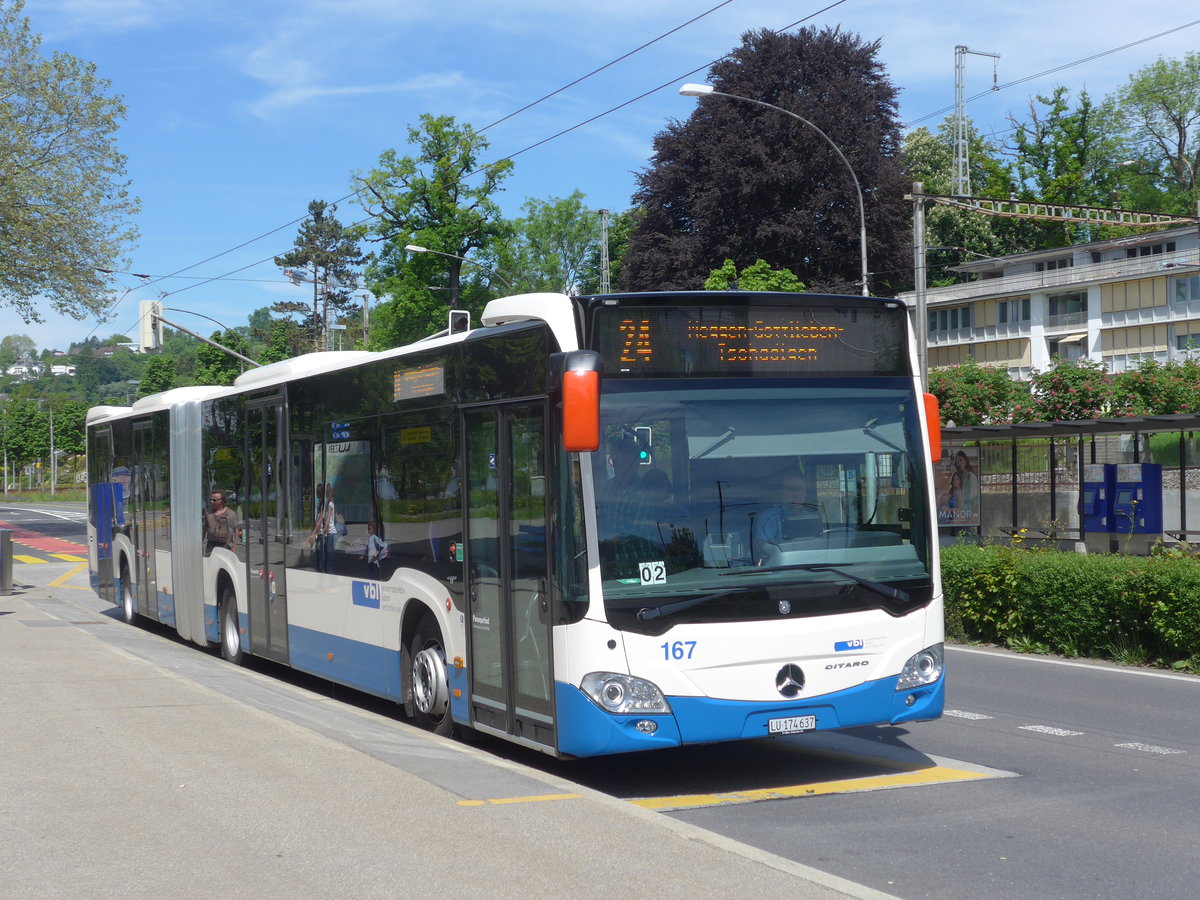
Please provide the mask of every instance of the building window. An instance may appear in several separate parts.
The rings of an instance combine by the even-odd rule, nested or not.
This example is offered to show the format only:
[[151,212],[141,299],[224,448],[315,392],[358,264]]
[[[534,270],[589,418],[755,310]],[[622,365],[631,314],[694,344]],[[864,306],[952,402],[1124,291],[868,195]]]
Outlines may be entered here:
[[1035,263],[1035,272],[1051,271],[1073,267],[1073,257],[1066,257],[1066,258]]
[[997,324],[1005,324],[1029,321],[1031,317],[1030,298],[1019,299],[999,302],[997,310]]
[[1048,314],[1052,317],[1061,316],[1076,313],[1087,313],[1087,292],[1074,292],[1069,294],[1049,295],[1049,307]]
[[1127,258],[1135,258],[1141,256],[1162,255],[1164,252],[1169,253],[1176,251],[1176,244],[1173,240],[1166,243],[1148,244],[1137,247],[1127,248],[1126,253]]
[[1065,362],[1084,358],[1086,349],[1086,335],[1079,336],[1070,336],[1064,339],[1057,338],[1048,340],[1048,352],[1052,358],[1056,356]]
[[1173,279],[1174,285],[1174,299],[1178,302],[1185,302],[1189,301],[1200,300],[1200,275],[1192,275],[1188,276],[1176,277]]
[[945,332],[971,328],[973,324],[973,306],[966,306],[943,308],[928,313],[929,327],[930,332]]

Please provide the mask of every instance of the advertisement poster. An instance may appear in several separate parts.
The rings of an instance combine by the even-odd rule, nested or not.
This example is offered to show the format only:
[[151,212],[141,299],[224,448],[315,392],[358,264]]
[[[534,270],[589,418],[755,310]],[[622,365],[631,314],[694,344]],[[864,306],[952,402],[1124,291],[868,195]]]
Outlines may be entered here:
[[938,525],[944,527],[975,527],[980,525],[980,484],[978,470],[978,448],[951,449],[944,451],[943,458],[934,464],[934,488],[936,499]]

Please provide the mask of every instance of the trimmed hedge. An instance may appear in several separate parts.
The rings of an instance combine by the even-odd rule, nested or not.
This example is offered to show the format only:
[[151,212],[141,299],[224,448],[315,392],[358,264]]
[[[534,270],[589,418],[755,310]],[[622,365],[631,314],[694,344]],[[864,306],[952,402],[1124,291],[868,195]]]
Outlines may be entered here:
[[1194,557],[1091,555],[1010,547],[961,544],[942,549],[942,570],[948,634],[954,638],[995,643],[1019,649],[1050,651],[1065,655],[1111,658],[1123,662],[1144,662],[1200,671],[1200,561]]

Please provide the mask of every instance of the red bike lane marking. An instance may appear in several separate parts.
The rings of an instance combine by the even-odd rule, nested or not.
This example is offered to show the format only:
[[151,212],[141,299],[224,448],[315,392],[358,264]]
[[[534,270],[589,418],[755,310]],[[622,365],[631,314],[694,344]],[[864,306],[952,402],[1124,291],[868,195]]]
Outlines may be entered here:
[[75,542],[68,541],[34,532],[6,522],[0,521],[0,528],[10,529],[12,541],[27,547],[49,553],[68,553],[73,554],[86,553],[86,546]]

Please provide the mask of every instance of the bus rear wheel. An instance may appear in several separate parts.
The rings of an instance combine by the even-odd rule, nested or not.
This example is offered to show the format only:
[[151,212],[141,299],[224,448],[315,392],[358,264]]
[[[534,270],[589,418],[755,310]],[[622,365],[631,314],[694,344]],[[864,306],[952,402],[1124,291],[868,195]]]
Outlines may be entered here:
[[224,659],[236,665],[241,665],[244,655],[236,599],[233,589],[228,585],[222,588],[219,612],[221,654]]
[[135,590],[130,578],[128,567],[123,565],[121,569],[121,583],[122,617],[127,624],[134,624],[138,616]]
[[430,616],[424,615],[418,623],[409,646],[414,719],[419,726],[440,735],[449,736],[454,728],[449,709],[449,689],[444,647],[441,636],[436,624]]

